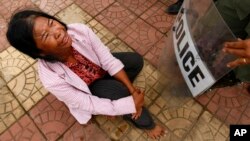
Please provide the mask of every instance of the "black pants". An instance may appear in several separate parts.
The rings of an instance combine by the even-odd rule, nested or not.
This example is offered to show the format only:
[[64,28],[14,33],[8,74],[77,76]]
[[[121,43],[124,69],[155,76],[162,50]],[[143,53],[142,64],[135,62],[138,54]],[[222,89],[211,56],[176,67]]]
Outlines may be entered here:
[[[97,96],[101,98],[107,98],[112,100],[116,100],[131,95],[128,90],[126,86],[124,85],[119,81],[112,77],[108,75],[107,75],[103,78],[99,79],[94,82],[89,86],[92,93],[92,94]],[[130,80],[133,82],[135,78],[139,73],[141,70],[143,66],[143,60],[141,56],[139,54],[130,52],[125,52],[123,53],[113,53],[114,56],[120,60],[125,65],[124,69],[126,72]],[[155,124],[147,109],[144,106],[140,117],[136,120],[131,119],[132,114],[124,115],[123,118],[130,121],[137,127],[143,129],[151,129],[155,127]]]

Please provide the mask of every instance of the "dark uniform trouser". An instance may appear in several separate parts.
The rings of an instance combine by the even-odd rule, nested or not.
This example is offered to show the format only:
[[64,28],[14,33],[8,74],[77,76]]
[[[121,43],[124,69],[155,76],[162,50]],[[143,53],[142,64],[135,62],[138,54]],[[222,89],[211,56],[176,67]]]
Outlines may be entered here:
[[[90,89],[93,95],[95,95],[101,98],[107,98],[112,100],[116,100],[131,95],[128,90],[126,86],[124,85],[119,81],[112,77],[108,75],[107,74],[104,78],[97,80],[90,85]],[[126,72],[129,78],[132,82],[139,73],[141,70],[143,66],[143,60],[141,56],[139,54],[130,52],[126,52],[122,53],[113,53],[114,56],[120,60],[125,65],[124,69]],[[131,119],[132,114],[124,115],[123,118],[131,122],[137,127],[143,129],[151,129],[155,127],[155,124],[150,114],[147,109],[144,106],[140,117],[136,120]]]
[[[219,0],[218,2],[217,0],[216,6],[221,15],[229,27],[237,38],[246,39],[244,38],[250,37],[249,32],[250,34],[250,14],[242,19],[240,18],[238,13],[237,12],[238,9],[236,8],[244,8],[244,5],[248,11],[249,11],[248,7],[250,2],[247,0],[238,1],[230,0]],[[243,65],[234,69],[234,72],[236,76],[236,78],[243,82],[250,82],[250,65]]]

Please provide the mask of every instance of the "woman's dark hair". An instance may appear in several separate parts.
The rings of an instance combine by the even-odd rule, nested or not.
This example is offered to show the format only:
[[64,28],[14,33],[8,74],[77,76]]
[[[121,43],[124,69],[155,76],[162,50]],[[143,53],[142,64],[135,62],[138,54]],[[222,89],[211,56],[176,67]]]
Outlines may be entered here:
[[31,10],[25,10],[15,13],[12,17],[8,25],[8,29],[6,35],[8,40],[10,44],[18,50],[26,54],[35,59],[38,58],[44,59],[49,61],[53,61],[55,59],[51,56],[40,56],[41,50],[37,48],[33,35],[33,33],[34,21],[36,17],[43,17],[55,20],[59,22],[61,24],[67,29],[67,28],[66,24],[57,19],[56,18],[41,11]]

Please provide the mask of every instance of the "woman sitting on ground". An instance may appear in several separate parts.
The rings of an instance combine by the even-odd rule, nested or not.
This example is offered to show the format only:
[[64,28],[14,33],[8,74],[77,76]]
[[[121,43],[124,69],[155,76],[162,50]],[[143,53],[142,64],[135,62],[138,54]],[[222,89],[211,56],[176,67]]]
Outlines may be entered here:
[[54,17],[39,11],[29,10],[25,10],[17,13],[12,17],[8,25],[7,38],[11,45],[20,51],[35,59],[38,59],[38,73],[41,81],[45,88],[66,104],[72,114],[80,124],[85,124],[91,119],[92,115],[105,115],[110,116],[123,115],[124,119],[131,121],[137,128],[145,129],[148,135],[152,138],[157,138],[163,135],[164,129],[160,126],[155,124],[146,108],[143,107],[144,97],[144,93],[131,84],[143,67],[143,60],[141,56],[136,53],[127,52],[111,54],[107,48],[94,33],[91,29],[84,25],[79,23],[67,25]]

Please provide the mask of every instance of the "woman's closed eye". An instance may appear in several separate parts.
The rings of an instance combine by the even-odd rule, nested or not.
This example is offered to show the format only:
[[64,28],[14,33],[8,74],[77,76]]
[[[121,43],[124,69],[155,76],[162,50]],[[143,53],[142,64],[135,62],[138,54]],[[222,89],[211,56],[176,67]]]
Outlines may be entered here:
[[48,22],[48,26],[50,27],[54,26],[53,25],[54,20],[53,19],[49,19]]
[[[45,42],[47,39],[49,35],[49,33],[48,32],[44,32],[43,37],[42,35],[42,40]],[[52,19],[48,19],[48,24],[47,22],[48,27],[52,27],[53,25],[54,20]]]
[[48,31],[47,33],[46,31],[42,36],[42,40],[45,42],[47,39],[49,35]]

